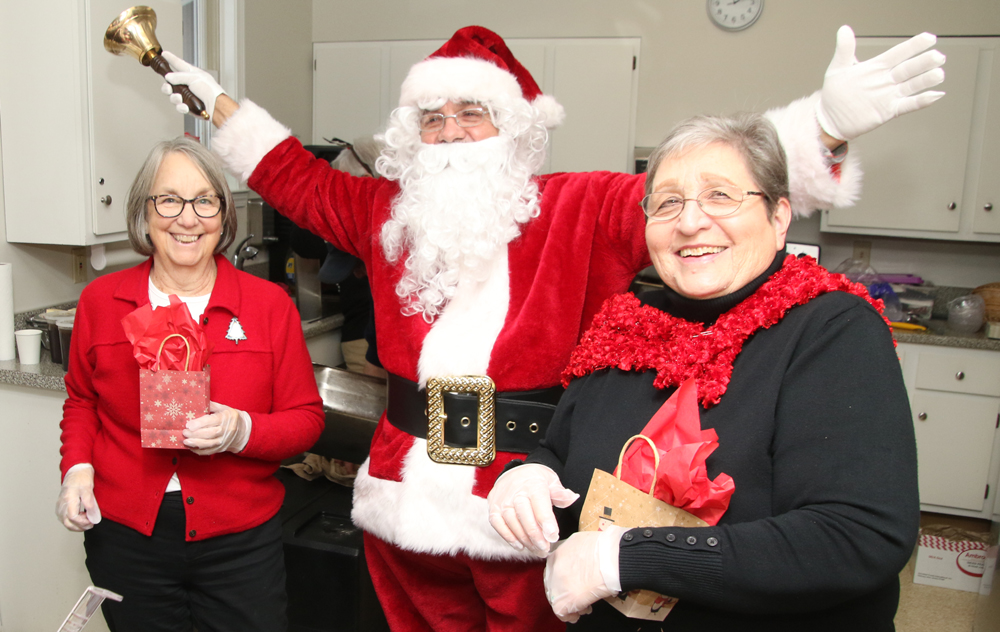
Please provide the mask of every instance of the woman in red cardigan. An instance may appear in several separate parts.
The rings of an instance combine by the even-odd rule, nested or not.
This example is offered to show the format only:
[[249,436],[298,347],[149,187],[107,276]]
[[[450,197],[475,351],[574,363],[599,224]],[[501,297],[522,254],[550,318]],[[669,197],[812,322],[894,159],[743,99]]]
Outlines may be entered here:
[[[104,602],[104,614],[111,630],[285,630],[285,579],[278,511],[283,499],[283,486],[272,476],[281,460],[309,449],[323,429],[323,412],[296,308],[278,286],[236,270],[221,253],[234,241],[236,218],[232,197],[216,158],[194,140],[180,138],[155,145],[134,182],[126,206],[131,247],[151,259],[136,267],[95,279],[81,294],[72,339],[61,440],[63,482],[56,515],[69,530],[84,531],[88,568],[95,584],[122,594],[123,602]],[[140,447],[139,369],[120,321],[142,305],[167,306],[170,294],[180,297],[212,343],[209,414],[189,421],[177,450]]]

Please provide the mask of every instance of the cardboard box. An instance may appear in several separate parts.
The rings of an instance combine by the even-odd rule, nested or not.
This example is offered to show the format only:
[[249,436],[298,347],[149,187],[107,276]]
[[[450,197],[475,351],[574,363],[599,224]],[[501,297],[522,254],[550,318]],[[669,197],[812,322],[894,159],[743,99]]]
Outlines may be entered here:
[[966,540],[954,540],[934,535],[922,534],[919,539],[914,576],[914,583],[974,592],[978,592],[986,563],[988,544],[981,542]]

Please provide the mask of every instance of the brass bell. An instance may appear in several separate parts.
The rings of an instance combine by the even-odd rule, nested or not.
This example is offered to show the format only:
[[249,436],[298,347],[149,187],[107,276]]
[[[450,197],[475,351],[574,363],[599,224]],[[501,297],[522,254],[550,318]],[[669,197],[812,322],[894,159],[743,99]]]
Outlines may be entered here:
[[[111,23],[106,31],[103,43],[106,50],[115,55],[126,54],[133,57],[145,66],[150,66],[159,74],[163,76],[172,71],[168,63],[161,55],[162,49],[155,35],[155,29],[157,21],[155,11],[147,6],[134,6],[124,11]],[[186,85],[173,85],[173,93],[179,93],[192,114],[208,119],[208,115],[202,101],[192,93]]]

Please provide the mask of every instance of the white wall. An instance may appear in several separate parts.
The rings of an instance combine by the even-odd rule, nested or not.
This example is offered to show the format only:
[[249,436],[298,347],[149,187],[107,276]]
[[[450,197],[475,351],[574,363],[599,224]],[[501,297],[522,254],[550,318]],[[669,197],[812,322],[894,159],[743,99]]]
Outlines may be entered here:
[[[57,629],[83,591],[91,582],[86,569],[82,534],[67,531],[55,516],[55,504],[60,488],[59,464],[60,430],[58,423],[66,393],[2,384],[0,388],[0,400],[4,405],[4,414],[0,421],[0,526],[0,597],[1,629],[16,632],[52,631]],[[86,627],[87,632],[108,632],[103,617],[98,612]]]

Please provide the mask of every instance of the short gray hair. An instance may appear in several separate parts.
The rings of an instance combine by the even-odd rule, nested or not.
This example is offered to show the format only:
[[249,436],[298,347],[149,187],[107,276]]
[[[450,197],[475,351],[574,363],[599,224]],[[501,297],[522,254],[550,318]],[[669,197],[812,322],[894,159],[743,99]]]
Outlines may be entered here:
[[680,122],[650,155],[645,187],[646,195],[652,193],[654,177],[662,162],[694,147],[701,147],[716,143],[721,143],[734,149],[741,156],[757,187],[763,194],[769,217],[773,216],[779,199],[789,197],[787,159],[776,130],[772,123],[762,115],[754,113],[742,113],[731,116],[697,116]]
[[148,199],[159,169],[166,155],[179,152],[189,158],[205,177],[223,203],[221,212],[222,234],[214,252],[218,254],[225,251],[235,240],[237,221],[233,198],[219,160],[205,147],[193,139],[183,136],[157,143],[151,150],[136,176],[128,193],[126,204],[126,218],[129,241],[134,251],[141,255],[150,256],[155,252],[150,240],[147,216],[149,210]]

